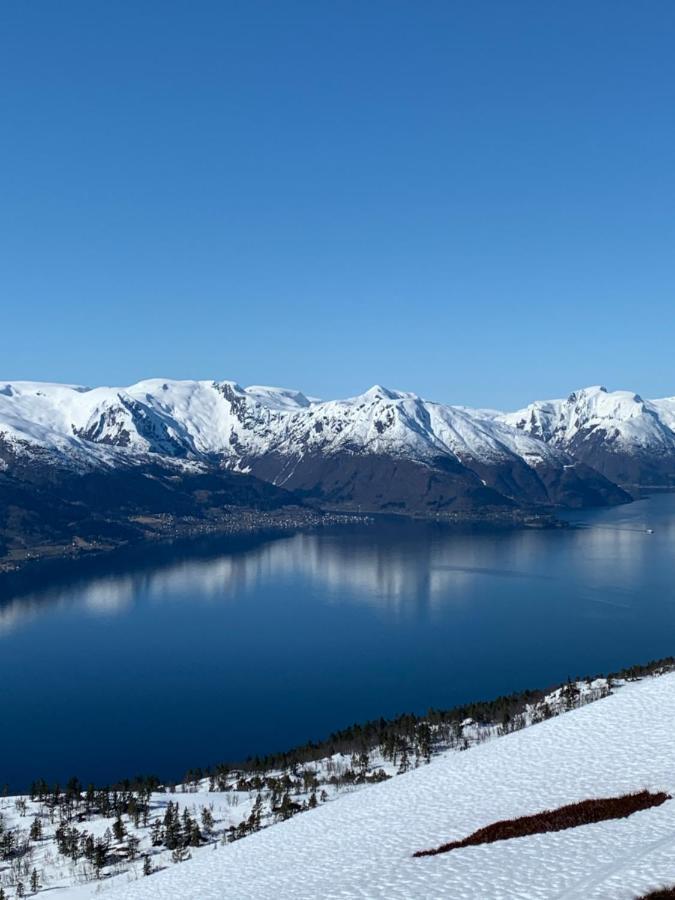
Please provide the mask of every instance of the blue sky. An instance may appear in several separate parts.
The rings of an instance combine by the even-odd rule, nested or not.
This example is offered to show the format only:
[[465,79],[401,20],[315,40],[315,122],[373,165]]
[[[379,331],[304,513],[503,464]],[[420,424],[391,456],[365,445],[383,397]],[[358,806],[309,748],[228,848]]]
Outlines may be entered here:
[[0,10],[0,377],[122,384],[150,376],[217,378],[292,386],[320,396],[347,396],[378,382],[449,402],[508,407],[594,383],[635,389],[648,396],[675,395],[672,359],[675,334],[675,5],[671,1],[573,0],[569,2],[390,0],[189,1],[5,0]]

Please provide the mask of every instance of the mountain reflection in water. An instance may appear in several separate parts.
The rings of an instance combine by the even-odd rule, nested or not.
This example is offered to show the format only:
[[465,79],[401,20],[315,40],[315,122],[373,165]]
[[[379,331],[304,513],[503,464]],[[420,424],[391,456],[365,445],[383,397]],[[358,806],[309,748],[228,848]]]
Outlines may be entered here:
[[[33,575],[0,583],[0,676],[12,689],[0,694],[0,716],[11,741],[5,742],[0,780],[23,788],[33,777],[109,780],[148,770],[178,778],[186,767],[283,748],[365,718],[464,702],[619,667],[675,652],[675,495],[663,495],[622,507],[567,516],[584,527],[554,530],[468,531],[428,523],[393,520],[276,538],[204,542],[190,546],[142,548],[129,555],[36,571]],[[60,735],[57,748],[43,741],[50,732]],[[74,714],[65,733],[61,723],[66,710]]]

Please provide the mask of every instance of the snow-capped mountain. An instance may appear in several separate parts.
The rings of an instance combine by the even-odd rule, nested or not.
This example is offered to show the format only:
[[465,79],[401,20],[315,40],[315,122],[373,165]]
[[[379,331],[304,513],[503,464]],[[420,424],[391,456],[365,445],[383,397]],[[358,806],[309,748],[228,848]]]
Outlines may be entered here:
[[0,385],[0,457],[10,471],[35,459],[62,467],[87,470],[157,464],[179,469],[223,469],[249,474],[280,487],[342,507],[397,511],[434,512],[516,504],[583,505],[626,500],[622,491],[546,433],[522,426],[508,417],[427,401],[413,394],[375,386],[361,395],[346,400],[318,401],[297,391],[257,386],[243,388],[234,382],[178,381],[152,379],[124,388],[100,388],[21,382]]
[[497,417],[503,423],[568,452],[576,458],[592,466],[611,480],[624,485],[670,485],[675,483],[675,398],[648,401],[633,392],[623,391],[608,392],[606,388],[598,386],[574,392],[567,399],[536,402],[522,410]]

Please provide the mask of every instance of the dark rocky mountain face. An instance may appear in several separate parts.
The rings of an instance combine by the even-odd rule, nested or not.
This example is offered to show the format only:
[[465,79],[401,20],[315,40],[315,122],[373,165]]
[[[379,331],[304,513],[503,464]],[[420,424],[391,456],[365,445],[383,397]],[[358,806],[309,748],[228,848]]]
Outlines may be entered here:
[[626,491],[591,467],[570,458],[569,462],[558,466],[542,463],[533,469],[521,463],[511,462],[487,466],[479,460],[470,462],[471,469],[493,488],[508,497],[534,505],[577,508],[612,505],[627,502],[632,498]]
[[288,491],[250,476],[219,469],[207,470],[173,469],[151,461],[144,465],[77,471],[45,459],[26,458],[23,454],[7,464],[9,455],[5,447],[5,469],[0,471],[0,560],[16,558],[23,562],[26,557],[106,549],[149,538],[172,537],[221,530],[236,530],[273,520],[279,512],[301,506],[302,499]]
[[675,487],[675,447],[671,449],[664,447],[638,447],[628,449],[618,441],[616,432],[607,432],[603,429],[596,428],[575,436],[569,443],[569,452],[576,458],[603,475],[607,479],[620,485],[629,491],[633,488],[654,486],[667,487]]
[[461,463],[455,458],[440,455],[425,463],[377,454],[342,453],[324,456],[316,453],[287,458],[276,453],[246,460],[246,464],[255,475],[333,507],[368,512],[398,512],[418,515],[468,512],[475,513],[486,508],[522,507],[527,508],[602,506],[626,502],[631,498],[626,492],[594,470],[582,464],[570,464],[566,468],[542,465],[535,470],[515,459],[499,463],[468,459]]
[[264,456],[250,462],[252,472],[262,479],[274,481],[306,498],[310,498],[325,506],[351,511],[405,513],[417,515],[457,512],[475,512],[488,507],[508,507],[516,505],[511,499],[484,484],[476,474],[458,462],[442,456],[429,464],[377,454],[357,454],[344,452],[325,456],[315,454],[289,459],[276,455]]

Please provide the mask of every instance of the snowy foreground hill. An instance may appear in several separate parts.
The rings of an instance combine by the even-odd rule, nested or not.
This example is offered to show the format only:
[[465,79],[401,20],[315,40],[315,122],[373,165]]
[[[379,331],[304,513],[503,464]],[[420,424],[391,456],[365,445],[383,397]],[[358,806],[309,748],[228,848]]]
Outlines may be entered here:
[[412,852],[463,836],[496,820],[527,814],[589,798],[615,795],[647,788],[675,795],[674,725],[675,719],[675,673],[624,686],[616,694],[585,707],[462,752],[450,752],[409,773],[351,795],[154,876],[119,887],[106,896],[129,900],[254,900],[353,898],[441,898],[480,900],[503,898],[561,898],[630,900],[658,886],[675,883],[675,800],[624,819],[454,851],[434,858],[413,859]]
[[[618,684],[614,693],[597,700],[606,690],[602,681],[580,684],[582,706],[501,736],[482,735],[467,721],[468,750],[445,750],[408,771],[386,780],[333,792],[313,808],[230,843],[218,826],[244,819],[254,805],[255,792],[208,792],[208,783],[196,784],[187,793],[152,794],[153,815],[177,801],[179,809],[196,811],[209,802],[217,823],[211,842],[193,849],[191,858],[176,862],[149,844],[151,825],[136,827],[140,853],[135,862],[104,867],[101,878],[92,877],[91,865],[70,863],[56,852],[47,815],[44,832],[26,868],[39,867],[41,888],[63,900],[103,897],[122,900],[341,900],[348,898],[488,900],[559,898],[633,900],[660,886],[675,885],[675,798],[624,818],[455,850],[429,858],[413,858],[414,852],[462,838],[492,823],[595,798],[613,797],[646,789],[675,796],[675,757],[673,753],[673,723],[675,719],[675,672]],[[0,801],[6,826],[28,825],[40,807],[33,801],[20,813],[13,797]],[[569,696],[564,690],[546,698],[551,712]],[[8,897],[15,898],[16,880],[4,878]],[[108,820],[84,826],[102,834]],[[143,860],[151,859],[152,874],[143,875]],[[128,841],[134,830],[128,822],[128,834],[112,848]],[[335,758],[314,765],[335,767]],[[371,759],[373,769],[382,766],[382,759]]]

